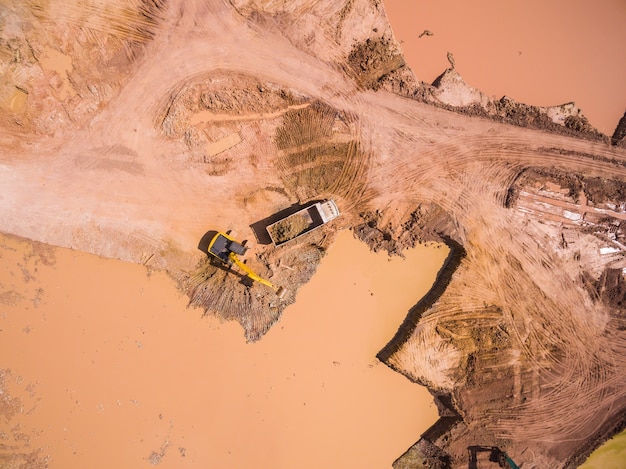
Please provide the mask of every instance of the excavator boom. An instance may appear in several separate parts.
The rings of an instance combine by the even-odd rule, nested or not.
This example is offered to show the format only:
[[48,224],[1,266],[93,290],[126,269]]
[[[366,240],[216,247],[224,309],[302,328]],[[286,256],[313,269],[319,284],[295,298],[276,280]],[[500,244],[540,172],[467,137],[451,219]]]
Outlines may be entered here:
[[253,271],[243,262],[239,259],[235,253],[231,252],[229,255],[230,260],[240,269],[245,272],[247,276],[253,280],[263,284],[275,290],[279,288],[269,281],[261,277]]
[[238,255],[243,255],[247,249],[241,243],[236,242],[232,237],[225,233],[218,232],[213,238],[209,244],[207,252],[220,260],[225,264],[229,266],[235,264],[241,271],[245,272],[245,275],[252,280],[265,285],[274,290],[280,299],[285,295],[286,291],[283,287],[278,287],[268,280],[261,277],[257,274],[238,257]]

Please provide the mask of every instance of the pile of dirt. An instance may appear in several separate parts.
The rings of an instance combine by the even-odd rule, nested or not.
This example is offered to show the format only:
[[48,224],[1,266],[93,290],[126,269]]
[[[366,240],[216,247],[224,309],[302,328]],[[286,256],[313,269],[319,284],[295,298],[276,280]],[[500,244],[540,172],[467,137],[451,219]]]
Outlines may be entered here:
[[483,93],[467,84],[456,70],[449,68],[432,82],[432,96],[443,104],[455,107],[464,107],[470,105],[486,106],[490,99]]
[[[380,77],[376,89],[380,86],[395,93],[439,107],[471,116],[479,116],[521,127],[540,129],[546,131],[588,139],[608,142],[609,138],[592,126],[587,119],[573,103],[550,107],[539,107],[518,102],[507,96],[496,99],[490,98],[480,91],[466,84],[455,69],[447,69],[431,83],[416,81],[408,66],[401,66]],[[619,139],[614,136],[613,141],[616,146]]]
[[493,108],[489,113],[500,118],[504,121],[522,127],[548,128],[554,125],[552,121],[539,107],[520,103],[504,95],[500,100],[495,101],[491,103]]
[[568,190],[568,195],[573,201],[577,201],[580,195],[583,185],[580,176],[576,174],[560,171],[553,168],[540,168],[533,167],[526,168],[518,173],[513,182],[509,187],[504,206],[510,208],[514,206],[521,190],[527,186],[544,184],[546,181],[550,181]]
[[543,168],[529,167],[519,173],[514,184],[510,185],[509,192],[510,196],[507,203],[507,207],[514,203],[516,196],[523,187],[534,185],[543,186],[549,181],[568,191],[568,195],[575,202],[579,201],[580,196],[584,194],[588,202],[597,207],[605,208],[606,204],[610,204],[616,211],[623,211],[626,206],[626,182],[616,179],[601,177],[592,177],[570,172],[561,171],[554,168]]
[[626,111],[620,120],[611,138],[612,144],[617,146],[626,147]]
[[374,252],[385,251],[390,255],[402,255],[403,250],[413,247],[418,243],[432,241],[459,244],[459,235],[455,223],[450,214],[436,204],[420,204],[411,212],[406,219],[395,222],[390,222],[383,211],[377,210],[363,212],[359,214],[359,222],[352,228],[356,237],[367,244]]
[[382,79],[387,75],[406,64],[402,55],[397,49],[395,42],[388,38],[382,37],[377,39],[367,39],[363,42],[355,44],[348,56],[347,61],[358,82],[362,87],[376,90],[380,88]]
[[275,243],[279,244],[287,241],[297,236],[309,227],[309,222],[306,216],[302,214],[295,214],[287,218],[276,223],[270,227],[270,233]]
[[482,116],[521,127],[540,129],[551,132],[567,135],[581,137],[589,140],[608,141],[609,138],[590,125],[585,115],[571,115],[557,121],[549,116],[551,108],[544,108],[518,102],[504,95],[500,100],[490,100],[486,105],[476,104],[450,109],[455,111],[474,116]]
[[300,104],[305,101],[303,96],[297,97],[290,91],[281,88],[274,84],[257,82],[249,85],[242,89],[240,83],[235,87],[230,86],[211,90],[212,89],[205,90],[201,87],[195,91],[200,93],[199,100],[199,108],[219,112],[232,112],[239,113],[243,112],[247,113],[252,112],[269,112],[292,105]]
[[192,125],[192,119],[194,115],[203,111],[208,111],[218,116],[236,116],[276,112],[290,107],[308,102],[309,98],[303,94],[295,90],[282,87],[274,83],[261,81],[255,77],[243,74],[230,74],[215,72],[204,76],[196,77],[185,85],[168,101],[164,103],[157,119],[157,126],[168,136],[180,136],[189,130]]

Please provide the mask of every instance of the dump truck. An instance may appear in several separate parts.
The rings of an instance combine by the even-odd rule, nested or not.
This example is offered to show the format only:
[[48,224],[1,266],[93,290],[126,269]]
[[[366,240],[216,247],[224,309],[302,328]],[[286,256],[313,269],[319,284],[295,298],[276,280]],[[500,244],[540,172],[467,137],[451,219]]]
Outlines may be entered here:
[[335,202],[331,199],[325,201],[313,203],[290,215],[267,226],[267,230],[270,237],[275,246],[280,246],[318,228],[339,216],[339,211]]

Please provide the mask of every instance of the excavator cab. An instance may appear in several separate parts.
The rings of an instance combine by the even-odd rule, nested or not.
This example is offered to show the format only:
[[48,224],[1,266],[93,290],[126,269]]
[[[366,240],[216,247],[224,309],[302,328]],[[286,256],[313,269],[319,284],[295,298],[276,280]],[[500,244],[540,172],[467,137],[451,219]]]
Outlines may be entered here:
[[230,266],[232,265],[232,261],[229,257],[231,252],[237,255],[244,255],[247,250],[245,246],[236,241],[227,234],[218,232],[210,242],[208,248],[208,252]]
[[285,288],[276,286],[271,282],[259,276],[238,257],[244,255],[247,249],[243,244],[238,242],[232,238],[229,234],[218,232],[212,239],[208,245],[207,252],[221,261],[230,268],[234,264],[249,278],[265,285],[273,289],[278,297],[281,298],[287,293]]

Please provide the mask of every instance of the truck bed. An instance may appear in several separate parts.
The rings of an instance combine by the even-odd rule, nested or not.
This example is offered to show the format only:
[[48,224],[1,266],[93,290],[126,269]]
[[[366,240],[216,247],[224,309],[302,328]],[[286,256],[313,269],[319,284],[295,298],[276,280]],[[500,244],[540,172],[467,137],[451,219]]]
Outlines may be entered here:
[[282,245],[307,233],[325,224],[329,219],[323,211],[321,203],[318,202],[302,209],[278,221],[267,226],[268,233],[274,245],[278,246]]

